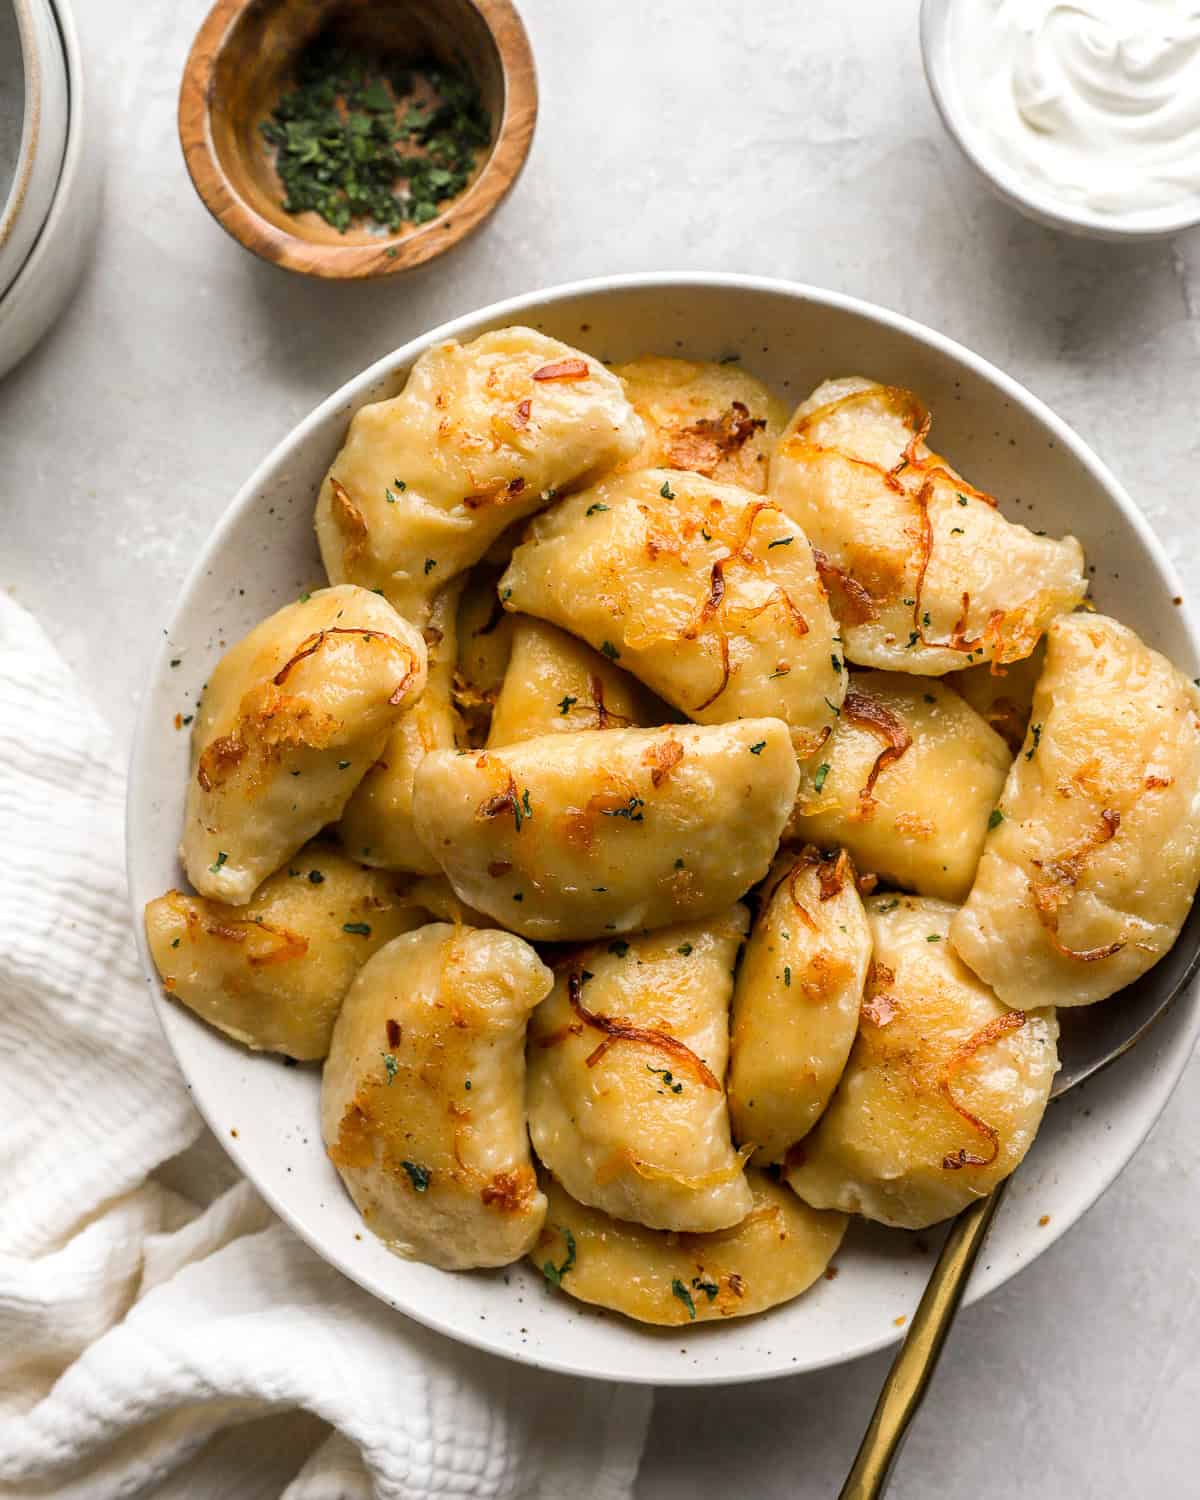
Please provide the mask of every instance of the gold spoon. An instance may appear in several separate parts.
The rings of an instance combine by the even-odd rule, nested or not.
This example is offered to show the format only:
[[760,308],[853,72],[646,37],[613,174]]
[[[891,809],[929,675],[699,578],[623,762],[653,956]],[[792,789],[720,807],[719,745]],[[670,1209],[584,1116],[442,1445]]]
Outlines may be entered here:
[[[839,1500],[878,1500],[884,1493],[894,1464],[910,1424],[928,1388],[975,1263],[1007,1183],[1003,1180],[992,1192],[960,1213],[953,1223],[902,1344],[895,1357]],[[1194,907],[1174,948],[1149,972],[1119,995],[1096,1006],[1059,1011],[1061,1067],[1050,1096],[1053,1101],[1102,1070],[1132,1048],[1200,971],[1200,906]]]

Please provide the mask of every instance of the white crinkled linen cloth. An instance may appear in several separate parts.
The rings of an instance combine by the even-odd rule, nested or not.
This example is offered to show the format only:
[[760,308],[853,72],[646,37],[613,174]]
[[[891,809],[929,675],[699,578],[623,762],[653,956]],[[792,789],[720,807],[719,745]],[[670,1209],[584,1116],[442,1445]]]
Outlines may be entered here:
[[632,1494],[652,1398],[646,1389],[564,1379],[464,1349],[391,1312],[332,1269],[281,1224],[242,1180],[200,1203],[164,1184],[184,1177],[155,1171],[197,1141],[203,1131],[152,1013],[135,957],[123,873],[123,782],[105,729],[36,622],[0,593],[0,1297],[0,1495],[6,1500],[268,1500],[443,1500],[622,1500]]

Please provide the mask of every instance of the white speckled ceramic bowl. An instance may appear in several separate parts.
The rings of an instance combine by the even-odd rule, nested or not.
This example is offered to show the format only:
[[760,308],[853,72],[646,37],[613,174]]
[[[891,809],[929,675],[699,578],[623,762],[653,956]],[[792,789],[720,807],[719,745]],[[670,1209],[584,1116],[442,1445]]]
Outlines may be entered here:
[[[0,0],[0,5],[8,10],[0,38],[7,52],[2,83],[9,101],[16,86],[21,90],[21,131],[11,181],[0,186],[8,189],[0,212],[0,297],[17,277],[46,223],[60,178],[66,146],[69,115],[67,65],[59,32],[49,0]],[[20,77],[11,52],[15,41],[19,50]],[[6,133],[9,128],[10,110],[5,109]]]
[[[1166,557],[1134,504],[1082,440],[1022,386],[961,346],[916,323],[855,299],[787,283],[732,276],[620,277],[540,292],[470,314],[400,348],[337,391],[290,434],[249,478],[198,558],[171,621],[146,695],[132,759],[128,816],[129,885],[147,983],[195,1101],[236,1162],[283,1218],[322,1255],[390,1306],[459,1340],[517,1359],[570,1373],[667,1384],[734,1382],[808,1370],[853,1358],[894,1341],[923,1288],[938,1235],[923,1254],[912,1236],[855,1223],[837,1259],[840,1275],[764,1316],[674,1330],[654,1330],[574,1302],[522,1263],[501,1272],[452,1274],[393,1257],[362,1225],[320,1143],[317,1070],[248,1053],[163,995],[142,936],[142,904],[183,880],[176,856],[188,770],[187,734],[173,728],[176,713],[188,714],[222,649],[264,616],[323,579],[311,524],[317,487],[359,405],[397,393],[415,357],[434,342],[513,323],[528,323],[613,361],[650,351],[712,359],[732,356],[797,402],[823,377],[857,371],[918,389],[933,406],[936,446],[1030,526],[1075,533],[1088,549],[1097,601],[1133,626],[1190,674],[1200,670],[1200,641]],[[1178,1081],[1200,1028],[1200,1006],[1193,988],[1122,1063],[1055,1104],[1001,1211],[968,1294],[978,1299],[1027,1265],[1082,1215],[1129,1161]]]
[[[0,275],[0,378],[25,357],[46,333],[69,301],[92,247],[98,215],[103,164],[97,135],[91,125],[81,51],[67,0],[27,0],[48,13],[65,78],[65,149],[60,152],[51,199],[35,240],[6,289]],[[25,0],[16,0],[18,11]]]
[[1200,224],[1200,208],[1194,198],[1179,207],[1147,210],[1119,216],[1104,214],[1069,202],[1010,167],[969,117],[957,84],[951,38],[951,16],[957,0],[922,0],[920,19],[921,50],[926,79],[935,105],[947,130],[969,163],[1001,199],[1036,223],[1080,237],[1119,242],[1156,240],[1168,237]]

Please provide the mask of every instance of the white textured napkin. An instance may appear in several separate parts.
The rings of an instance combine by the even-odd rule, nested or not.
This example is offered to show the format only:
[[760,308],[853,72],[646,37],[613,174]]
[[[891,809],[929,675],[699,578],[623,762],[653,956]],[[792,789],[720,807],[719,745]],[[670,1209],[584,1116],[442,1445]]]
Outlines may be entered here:
[[197,1203],[151,1175],[203,1131],[155,1021],[134,954],[123,874],[123,782],[105,729],[34,620],[0,593],[0,1496],[62,1500],[217,1499],[285,1494],[286,1500],[442,1500],[622,1500],[632,1492],[649,1413],[649,1391],[554,1377],[461,1348],[384,1308],[318,1258],[276,1220],[244,1181]]

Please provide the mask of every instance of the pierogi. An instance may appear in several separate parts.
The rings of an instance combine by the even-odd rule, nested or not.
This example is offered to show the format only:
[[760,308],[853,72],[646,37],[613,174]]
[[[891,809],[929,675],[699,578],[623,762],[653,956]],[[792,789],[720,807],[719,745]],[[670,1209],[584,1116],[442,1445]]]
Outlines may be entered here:
[[546,1223],[528,1258],[552,1285],[581,1301],[613,1310],[643,1323],[677,1326],[754,1314],[797,1297],[821,1277],[839,1247],[848,1221],[844,1214],[814,1210],[764,1172],[750,1168],[745,1176],[752,1195],[752,1208],[737,1226],[704,1234],[674,1234],[611,1218],[601,1210],[578,1203],[552,1178],[543,1183],[549,1204]]
[[559,962],[553,991],[534,1014],[528,1035],[528,1112],[531,1137],[539,1159],[573,1197],[617,1217],[660,1229],[697,1232],[726,1228],[742,1220],[753,1206],[743,1169],[745,1154],[733,1150],[724,1081],[729,1048],[729,1011],[735,961],[749,922],[745,907],[736,906],[708,922],[687,923],[571,951]]
[[880,672],[853,672],[833,737],[802,773],[798,798],[785,837],[849,851],[860,871],[877,875],[920,894],[961,902],[967,896],[1012,757],[1007,745],[959,695],[939,681]]
[[588,729],[608,730],[627,727],[661,725],[675,716],[637,681],[586,644],[554,626],[527,616],[510,616],[513,627],[511,657],[491,718],[488,747],[502,746],[545,735]]
[[383,944],[428,920],[401,884],[387,874],[363,868],[325,842],[306,845],[260,886],[247,906],[231,906],[173,890],[146,905],[145,926],[148,944],[165,989],[200,1017],[249,1048],[280,1052],[302,1062],[325,1057],[338,1009],[357,971]]
[[1033,695],[1045,661],[1045,636],[1030,656],[1002,667],[995,664],[973,667],[949,675],[944,679],[1001,737],[1014,753],[1021,747],[1031,718]]
[[457,623],[458,663],[454,678],[454,700],[463,722],[467,744],[478,748],[487,743],[493,710],[507,670],[516,618],[504,609],[499,597],[497,585],[508,562],[501,566],[480,564],[468,574],[460,603]]
[[786,726],[778,719],[748,719],[722,726],[687,725],[550,735],[485,752],[436,751],[421,762],[414,784],[414,821],[427,849],[438,860],[460,899],[525,937],[542,941],[577,941],[658,926],[723,911],[766,874],[795,795],[798,773]]
[[647,355],[614,369],[645,429],[645,438],[637,452],[620,467],[625,471],[654,468],[688,470],[759,494],[766,490],[770,454],[788,419],[788,408],[762,382],[735,364],[697,363],[681,359]]
[[358,784],[378,757],[393,727],[424,691],[427,669],[426,646],[420,635],[379,596],[350,584],[306,595],[263,621],[221,658],[205,689],[192,734],[192,760],[181,854],[191,884],[202,895],[234,905],[248,903],[257,886],[326,825],[337,820]]
[[1058,620],[1048,634],[1045,668],[1037,685],[1028,737],[1014,760],[968,900],[950,930],[958,954],[1009,1004],[1076,1006],[1100,1001],[1133,981],[1159,960],[1174,943],[1191,906],[1200,872],[1200,692],[1171,665],[1124,626],[1101,615],[1081,614]]
[[550,503],[557,493],[628,458],[642,442],[643,430],[617,379],[592,357],[528,328],[515,327],[487,332],[466,346],[450,340],[428,349],[417,361],[400,396],[363,406],[353,418],[344,444],[324,480],[317,503],[315,528],[329,578],[379,589],[408,617],[422,624],[434,593],[478,560],[506,527]]
[[817,1126],[789,1155],[786,1182],[811,1206],[858,1213],[888,1225],[917,1229],[943,1220],[989,1192],[1021,1162],[1040,1124],[1057,1066],[1057,1022],[1053,1010],[1010,1010],[957,958],[947,939],[956,907],[924,898],[876,895],[865,902],[875,948],[857,1038],[833,1099]]
[[713,723],[769,715],[787,721],[801,756],[814,752],[829,734],[846,687],[841,648],[805,535],[774,505],[743,490],[686,472],[651,470],[612,478],[565,500],[533,522],[500,583],[504,607],[543,618],[579,636],[639,678],[664,699],[696,722]]
[[453,699],[453,682],[457,661],[457,616],[462,579],[446,588],[433,602],[428,624],[422,632],[428,652],[428,678],[423,694],[390,734],[379,757],[366,772],[344,810],[339,825],[339,836],[354,858],[369,866],[434,875],[440,868],[417,838],[412,821],[412,786],[417,765],[430,750],[455,747],[462,740],[462,723]]
[[524,1045],[528,1015],[550,989],[554,978],[527,943],[511,934],[435,923],[401,936],[378,951],[355,979],[338,1018],[322,1078],[321,1123],[324,1143],[367,1227],[398,1253],[449,1269],[505,1265],[529,1251],[542,1226],[547,1208],[530,1159],[524,1114]]
[[809,535],[851,663],[919,675],[939,675],[986,661],[1008,662],[1028,657],[1051,619],[1076,607],[1086,593],[1082,550],[1075,539],[1044,537],[1004,518],[991,496],[969,484],[925,445],[930,415],[915,394],[894,387],[836,382],[825,405],[802,404],[772,457],[769,495]]
[[[1200,880],[1200,691],[1120,623],[1079,609],[1088,589],[1081,545],[1020,527],[929,445],[930,413],[915,393],[855,375],[823,382],[792,413],[747,369],[648,354],[617,367],[526,327],[430,346],[394,397],[359,408],[319,489],[315,528],[331,585],[278,611],[222,656],[195,716],[181,853],[191,887],[147,903],[145,931],[165,992],[244,1046],[324,1063],[319,1116],[327,1154],[368,1228],[396,1253],[455,1271],[529,1260],[550,1288],[645,1323],[677,1327],[756,1313],[801,1294],[830,1264],[851,1213],[907,1229],[938,1223],[994,1189],[1021,1161],[1040,1126],[1057,1066],[1057,1007],[1101,1001],[1141,976],[1176,942]],[[855,1294],[851,1273],[821,1299]]]
[[741,962],[734,991],[728,1095],[735,1140],[755,1147],[754,1160],[759,1164],[776,1162],[815,1125],[839,1080],[855,1037],[872,942],[850,861],[844,852],[821,853],[812,847],[783,855],[775,862],[763,890],[759,912]]

